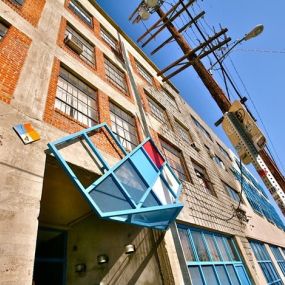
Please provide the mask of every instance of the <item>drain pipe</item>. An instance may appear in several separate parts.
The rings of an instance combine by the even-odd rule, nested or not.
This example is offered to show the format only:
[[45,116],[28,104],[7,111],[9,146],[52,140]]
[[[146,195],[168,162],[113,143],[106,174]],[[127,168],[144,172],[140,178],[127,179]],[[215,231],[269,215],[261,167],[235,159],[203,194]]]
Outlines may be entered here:
[[[146,116],[141,99],[133,74],[130,61],[128,57],[126,49],[119,33],[118,32],[119,41],[124,60],[127,73],[130,79],[131,84],[136,100],[139,109],[140,117],[142,122],[144,135],[147,137],[151,137],[150,131],[147,122]],[[179,262],[184,284],[192,284],[188,268],[181,244],[176,222],[174,221],[170,226],[171,233],[173,238],[175,247]],[[156,237],[153,231],[152,231],[154,238]]]

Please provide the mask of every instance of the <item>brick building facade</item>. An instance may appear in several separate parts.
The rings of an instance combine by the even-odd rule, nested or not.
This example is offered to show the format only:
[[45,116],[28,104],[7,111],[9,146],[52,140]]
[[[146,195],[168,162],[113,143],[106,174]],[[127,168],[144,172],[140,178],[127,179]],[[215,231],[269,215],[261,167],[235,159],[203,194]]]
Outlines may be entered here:
[[[285,226],[273,209],[260,185],[244,169],[242,181],[239,167],[234,155],[183,99],[176,88],[170,83],[162,83],[162,78],[156,76],[158,69],[94,1],[80,0],[0,0],[0,170],[1,191],[0,198],[0,284],[62,284],[258,284],[282,284],[285,280]],[[150,134],[183,185],[181,201],[185,207],[167,232],[142,228],[126,224],[101,220],[93,212],[47,149],[47,143],[105,121],[119,138],[126,149],[130,151]],[[86,183],[99,174],[84,155],[84,149],[79,145],[75,145],[72,152],[66,155],[68,160]],[[40,140],[31,144],[24,145],[13,129],[16,124],[31,122],[41,136]],[[93,140],[113,165],[120,159],[120,152],[114,149],[108,137],[99,131]],[[242,194],[242,208],[250,219],[246,222],[234,211],[239,204],[241,184],[245,185]],[[132,255],[125,255],[125,244],[135,244],[136,250]],[[106,264],[98,264],[97,256],[107,255],[109,260]]]

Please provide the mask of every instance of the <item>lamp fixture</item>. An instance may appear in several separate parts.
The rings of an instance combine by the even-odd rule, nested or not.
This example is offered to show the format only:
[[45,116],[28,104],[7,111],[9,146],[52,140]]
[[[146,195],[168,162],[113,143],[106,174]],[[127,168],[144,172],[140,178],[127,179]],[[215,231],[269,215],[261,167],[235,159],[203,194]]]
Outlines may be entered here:
[[86,264],[84,263],[79,263],[81,264],[76,264],[75,267],[75,272],[78,273],[82,273],[86,272]]
[[131,244],[127,244],[126,246],[125,244],[125,254],[131,254],[135,252],[136,250],[135,245]]
[[97,257],[97,263],[99,264],[103,264],[108,263],[109,259],[109,257],[107,255],[103,254],[99,255]]

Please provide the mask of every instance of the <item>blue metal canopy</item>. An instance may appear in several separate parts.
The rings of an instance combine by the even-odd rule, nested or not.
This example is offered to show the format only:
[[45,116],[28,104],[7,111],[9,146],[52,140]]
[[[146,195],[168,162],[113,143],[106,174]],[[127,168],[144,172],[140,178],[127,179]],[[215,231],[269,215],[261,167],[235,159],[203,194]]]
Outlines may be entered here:
[[[110,129],[106,123],[104,123],[70,135],[48,144],[50,150],[68,175],[74,184],[95,211],[101,218],[123,222],[140,226],[164,230],[168,228],[170,224],[177,217],[183,206],[179,201],[181,189],[181,183],[178,179],[153,142],[150,138],[146,140],[129,153],[124,148],[116,136]],[[60,152],[61,148],[66,148],[79,140],[85,141],[103,167],[103,171],[102,176],[92,183],[88,187],[84,187],[76,175]],[[110,167],[103,155],[93,142],[89,135],[100,129],[104,129],[112,139],[117,147],[122,153],[124,157],[117,163],[114,166]]]

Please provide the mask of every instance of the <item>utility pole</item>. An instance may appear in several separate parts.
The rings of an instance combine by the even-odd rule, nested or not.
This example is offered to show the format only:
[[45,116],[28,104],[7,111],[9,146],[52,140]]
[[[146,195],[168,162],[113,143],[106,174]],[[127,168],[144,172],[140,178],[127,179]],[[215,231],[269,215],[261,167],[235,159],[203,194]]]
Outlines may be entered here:
[[[172,36],[152,52],[155,53],[172,39],[176,41],[184,54],[184,56],[157,74],[159,75],[163,75],[163,73],[176,65],[180,64],[185,59],[189,60],[185,65],[164,79],[164,81],[175,75],[189,66],[192,65],[204,84],[224,115],[228,112],[232,105],[224,92],[203,64],[201,60],[203,55],[196,55],[196,51],[204,46],[202,44],[197,48],[192,49],[182,34],[182,30],[184,30],[187,24],[182,28],[178,30],[172,22],[177,16],[179,14],[186,11],[191,20],[187,25],[196,24],[195,19],[190,14],[187,9],[194,1],[190,1],[186,4],[184,4],[183,0],[178,0],[177,4],[174,6],[166,13],[159,7],[154,10],[160,18],[150,29],[140,37],[138,41],[145,37],[153,29],[159,26],[159,30],[152,35],[143,45],[144,47],[157,34],[166,27]],[[280,200],[281,194],[285,193],[285,179],[281,172],[264,148],[257,153],[256,151],[249,151],[249,155],[254,158],[252,162],[258,173],[273,196],[285,216],[285,203]],[[175,10],[180,4],[183,9],[178,10],[177,14],[174,14]],[[203,54],[209,54],[209,53],[214,51],[214,48],[209,47],[211,49]],[[210,39],[207,40],[204,38],[206,44],[210,46]],[[217,34],[211,38],[215,39]],[[223,44],[227,42],[228,41],[224,41]]]

